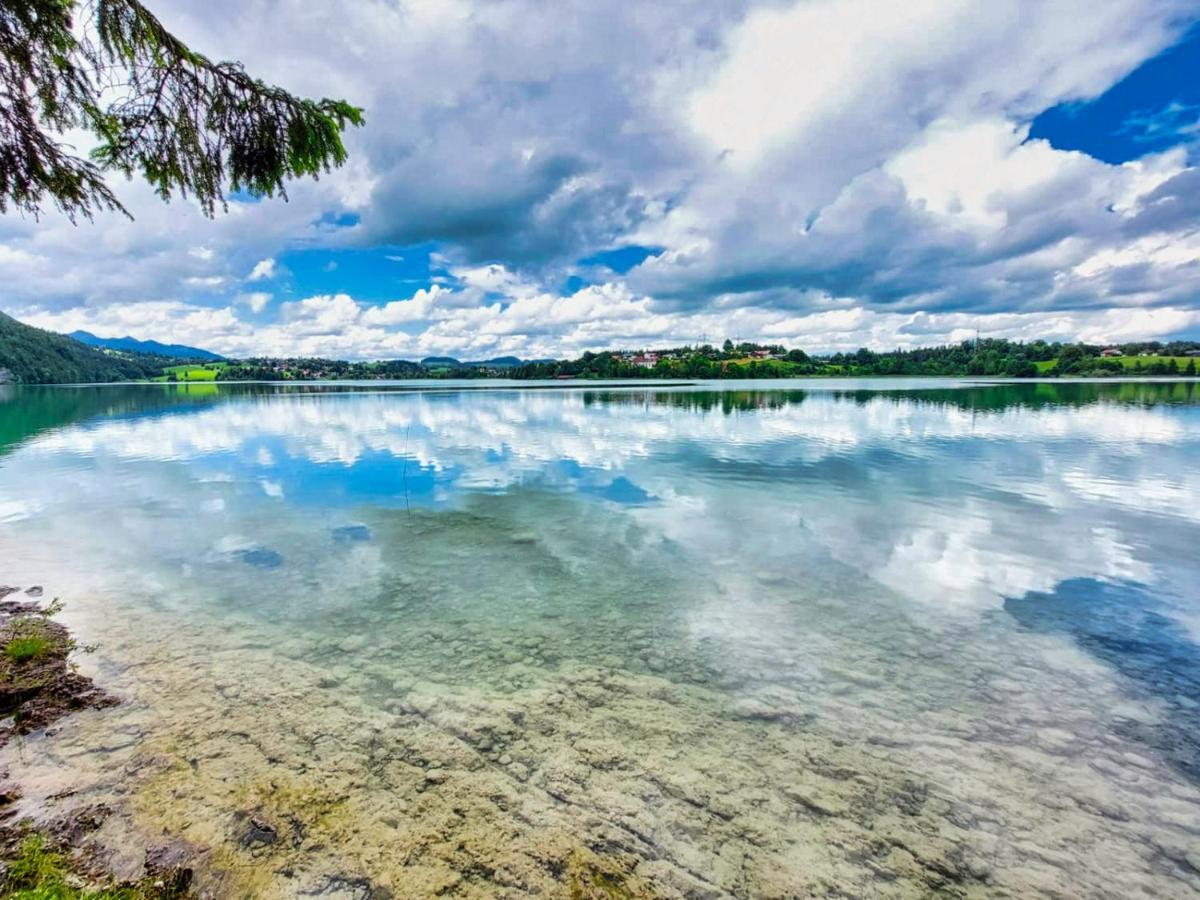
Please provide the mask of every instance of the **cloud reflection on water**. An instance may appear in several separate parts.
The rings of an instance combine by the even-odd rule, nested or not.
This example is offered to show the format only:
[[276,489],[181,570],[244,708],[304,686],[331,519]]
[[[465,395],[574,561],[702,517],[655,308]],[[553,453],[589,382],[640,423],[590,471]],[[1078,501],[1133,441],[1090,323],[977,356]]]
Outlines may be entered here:
[[[107,419],[42,434],[24,449],[28,457],[116,465],[154,463],[187,464],[197,508],[228,517],[227,501],[209,497],[211,483],[258,484],[262,499],[301,507],[455,505],[472,492],[542,487],[623,504],[658,532],[711,559],[742,553],[768,566],[762,547],[783,534],[780,567],[797,541],[816,542],[834,558],[914,600],[943,607],[987,605],[1075,577],[1161,582],[1149,534],[1157,517],[1188,530],[1200,522],[1200,468],[1193,465],[1200,406],[1155,404],[1155,387],[1049,386],[894,393],[775,391],[599,390],[317,395],[232,394],[229,401],[153,414]],[[25,504],[54,503],[43,496],[24,499]],[[1179,386],[1165,385],[1159,395],[1174,396]]]
[[[378,804],[432,804],[426,823],[443,820],[422,773],[387,762],[423,786],[409,798],[405,781],[360,797],[374,753],[410,753],[413,723],[429,729],[452,779],[481,778],[488,786],[445,801],[477,803],[499,784],[528,800],[546,783],[601,817],[633,816],[661,857],[718,873],[718,852],[697,851],[696,797],[725,797],[725,817],[705,821],[714,841],[790,876],[819,878],[797,850],[851,847],[840,867],[860,895],[877,882],[843,830],[897,828],[914,849],[957,828],[956,846],[1020,895],[1067,884],[1178,887],[1186,870],[1140,853],[1147,839],[1179,858],[1176,821],[1195,813],[1194,746],[1179,737],[1197,666],[1194,635],[1200,410],[1173,386],[1053,386],[881,392],[657,389],[395,393],[233,391],[214,402],[157,408],[123,404],[19,435],[0,462],[6,510],[21,510],[16,527],[0,529],[0,550],[23,550],[22,565],[46,567],[70,546],[70,568],[89,589],[105,576],[117,586],[104,599],[142,611],[178,661],[153,669],[188,701],[152,704],[158,729],[189,748],[199,733],[218,761],[230,752],[230,683],[255,696],[250,730],[265,729],[270,747],[297,745],[291,768],[322,779],[322,790]],[[205,824],[226,812],[228,784],[282,775],[274,755],[262,761],[238,743],[233,762],[205,762],[177,819]],[[502,749],[463,742],[478,722],[507,722],[519,777],[498,767]],[[313,764],[313,743],[350,707],[353,724],[336,728],[342,768]],[[619,766],[590,768],[576,757],[599,738],[638,752]],[[890,797],[910,782],[933,798],[925,812],[894,818]],[[116,622],[103,641],[116,659],[142,652]],[[837,781],[806,789],[800,776],[815,758]],[[376,823],[365,823],[362,847],[388,855]],[[1164,650],[1172,657],[1170,692],[1153,662]],[[359,734],[363,706],[388,734]],[[659,789],[673,778],[688,786],[678,805]],[[205,636],[190,647],[171,643],[176,627]],[[740,831],[750,821],[765,837],[757,844]],[[849,795],[853,804],[802,807]]]

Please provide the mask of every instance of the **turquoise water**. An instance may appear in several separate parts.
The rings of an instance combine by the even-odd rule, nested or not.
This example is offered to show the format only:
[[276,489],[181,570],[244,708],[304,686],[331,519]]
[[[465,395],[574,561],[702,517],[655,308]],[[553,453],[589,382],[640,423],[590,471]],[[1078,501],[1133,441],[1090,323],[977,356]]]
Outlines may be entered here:
[[[596,386],[138,386],[9,390],[0,397],[0,584],[44,585],[82,641],[98,647],[79,664],[126,702],[6,749],[3,763],[30,786],[25,810],[39,816],[66,805],[105,802],[117,811],[94,838],[130,868],[165,834],[197,851],[202,884],[219,896],[606,896],[746,897],[849,896],[1182,896],[1200,887],[1200,385],[1188,382],[996,384],[895,380],[637,387]],[[269,844],[248,838],[248,819],[270,822],[280,837]]]

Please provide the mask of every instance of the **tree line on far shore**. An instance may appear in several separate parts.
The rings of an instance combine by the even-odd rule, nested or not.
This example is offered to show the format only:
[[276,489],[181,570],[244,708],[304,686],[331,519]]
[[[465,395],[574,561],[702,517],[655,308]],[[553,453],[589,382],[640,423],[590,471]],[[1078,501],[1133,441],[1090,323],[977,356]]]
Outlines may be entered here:
[[1116,347],[1037,341],[1027,343],[992,338],[932,347],[878,352],[864,348],[851,352],[812,357],[801,350],[753,343],[689,346],[633,353],[613,351],[585,353],[577,359],[524,364],[507,374],[524,379],[565,378],[770,378],[816,376],[991,376],[1021,378],[1066,376],[1153,375],[1195,376],[1200,342],[1189,341],[1132,343]]
[[445,356],[416,360],[351,361],[319,358],[257,358],[219,361],[174,359],[147,353],[88,347],[68,337],[31,327],[0,313],[0,380],[24,383],[74,383],[154,379],[172,381],[281,381],[511,378],[521,380],[546,379],[753,379],[874,376],[982,376],[1021,378],[1071,376],[1195,376],[1200,365],[1200,341],[1142,342],[1113,346],[1035,341],[1026,343],[997,339],[972,340],[950,345],[878,352],[867,349],[814,356],[800,349],[746,342],[654,349],[587,352],[574,359],[525,361],[512,357],[465,363]]

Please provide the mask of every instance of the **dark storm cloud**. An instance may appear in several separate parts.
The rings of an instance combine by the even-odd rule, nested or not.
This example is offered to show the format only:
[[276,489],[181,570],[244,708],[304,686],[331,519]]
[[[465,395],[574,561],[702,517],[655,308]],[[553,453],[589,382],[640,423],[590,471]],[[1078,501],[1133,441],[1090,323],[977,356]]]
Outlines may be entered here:
[[1137,235],[1200,226],[1200,168],[1190,168],[1174,176],[1145,195],[1140,200],[1138,212],[1127,225],[1126,231],[1131,235]]

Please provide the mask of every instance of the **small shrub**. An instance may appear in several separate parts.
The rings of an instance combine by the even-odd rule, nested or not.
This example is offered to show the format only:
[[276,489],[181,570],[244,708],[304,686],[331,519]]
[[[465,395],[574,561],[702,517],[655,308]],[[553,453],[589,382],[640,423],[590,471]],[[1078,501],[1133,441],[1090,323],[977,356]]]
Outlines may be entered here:
[[51,642],[47,637],[40,635],[28,635],[13,638],[6,644],[4,650],[9,659],[14,663],[20,663],[39,658],[51,648]]

